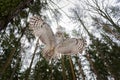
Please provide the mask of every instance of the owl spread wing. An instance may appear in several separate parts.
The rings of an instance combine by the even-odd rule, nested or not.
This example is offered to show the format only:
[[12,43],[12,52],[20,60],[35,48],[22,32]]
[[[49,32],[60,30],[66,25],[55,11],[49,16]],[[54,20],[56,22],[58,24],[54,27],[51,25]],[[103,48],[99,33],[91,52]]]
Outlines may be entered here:
[[37,16],[32,16],[34,17],[30,18],[30,23],[29,21],[30,26],[29,24],[31,30],[32,29],[33,30],[33,34],[38,37],[40,37],[40,39],[45,45],[52,46],[53,45],[54,47],[55,43],[55,37],[51,28],[48,24],[44,22],[41,18]]
[[85,40],[81,39],[69,38],[65,40],[57,45],[55,49],[56,54],[61,54],[66,55],[77,54],[79,51],[80,53],[84,50],[85,46],[85,43],[86,45]]
[[49,55],[49,53],[55,46],[56,41],[55,43],[55,37],[50,26],[46,23],[39,17],[37,16],[32,16],[34,17],[30,18],[29,25],[30,29],[34,30],[33,31],[33,33],[36,37],[40,37],[39,38],[42,42],[43,43],[45,44],[45,47],[42,52],[45,57],[48,53]]

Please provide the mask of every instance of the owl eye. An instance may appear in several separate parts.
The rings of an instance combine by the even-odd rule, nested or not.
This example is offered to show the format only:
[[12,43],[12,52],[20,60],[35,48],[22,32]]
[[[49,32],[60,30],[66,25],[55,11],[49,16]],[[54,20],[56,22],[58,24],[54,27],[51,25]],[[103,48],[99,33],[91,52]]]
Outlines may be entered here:
[[40,27],[43,28],[43,27],[45,23],[43,21]]

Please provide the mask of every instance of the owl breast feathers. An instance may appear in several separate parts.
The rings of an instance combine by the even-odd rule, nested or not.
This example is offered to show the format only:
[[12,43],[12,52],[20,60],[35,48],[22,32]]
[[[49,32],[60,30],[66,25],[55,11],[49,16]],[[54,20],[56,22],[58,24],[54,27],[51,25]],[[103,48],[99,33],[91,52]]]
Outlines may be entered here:
[[43,56],[48,60],[53,58],[61,54],[64,55],[70,55],[79,53],[83,53],[81,52],[85,49],[86,41],[83,39],[69,38],[70,37],[66,38],[64,35],[63,31],[60,31],[56,32],[55,36],[50,26],[43,20],[38,16],[32,16],[34,17],[30,18],[29,25],[30,29],[34,30],[33,31],[33,33],[37,38],[38,36],[40,40],[45,44],[45,48],[42,51]]

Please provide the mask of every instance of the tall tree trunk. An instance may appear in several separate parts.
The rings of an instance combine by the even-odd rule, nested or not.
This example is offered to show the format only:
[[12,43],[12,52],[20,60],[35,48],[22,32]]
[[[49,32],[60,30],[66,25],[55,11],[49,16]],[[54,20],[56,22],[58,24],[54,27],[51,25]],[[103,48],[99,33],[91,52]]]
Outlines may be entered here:
[[73,63],[70,55],[69,57],[69,61],[72,74],[72,76],[73,80],[77,80],[76,79],[74,68]]
[[67,80],[66,75],[65,67],[64,62],[64,57],[63,55],[61,60],[62,64],[62,70],[63,80]]
[[100,76],[99,78],[99,73],[98,72],[95,68],[94,64],[90,57],[89,53],[87,53],[86,57],[90,64],[92,71],[95,73],[96,77],[97,80],[101,80]]
[[31,66],[32,68],[33,61],[35,57],[35,54],[37,50],[38,47],[39,37],[38,40],[37,40],[35,49],[33,55],[31,62],[26,75],[25,80],[29,80],[29,76],[31,71]]
[[14,75],[16,70],[19,65],[20,59],[19,55],[20,56],[19,54],[17,57],[17,61],[13,70],[13,71],[9,80],[13,80]]
[[4,65],[1,72],[1,75],[3,75],[10,64],[10,63],[13,58],[14,54],[16,50],[16,48],[13,48],[11,51],[11,52]]

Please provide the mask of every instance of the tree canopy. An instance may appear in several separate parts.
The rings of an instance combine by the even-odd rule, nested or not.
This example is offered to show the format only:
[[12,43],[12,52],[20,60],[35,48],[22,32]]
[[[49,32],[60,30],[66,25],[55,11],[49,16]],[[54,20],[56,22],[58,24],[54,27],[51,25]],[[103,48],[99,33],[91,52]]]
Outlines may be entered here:
[[[0,80],[36,80],[114,80],[120,80],[120,11],[119,0],[104,0],[106,1],[100,0],[74,0],[77,2],[76,3],[71,0],[67,0],[66,2],[72,6],[66,5],[64,7],[60,4],[64,4],[64,0],[0,0]],[[73,32],[72,30],[73,37],[79,37],[86,38],[87,44],[85,51],[83,53],[79,53],[76,55],[63,55],[59,58],[54,60],[49,61],[51,62],[46,61],[44,57],[42,55],[42,48],[44,48],[44,45],[40,45],[30,29],[28,25],[29,17],[34,15],[38,15],[45,19],[45,20],[49,25],[55,29],[54,25],[59,23],[62,22],[68,26],[69,29],[71,23],[75,26]],[[65,17],[70,20],[68,25],[62,18],[65,18]],[[71,34],[66,34],[69,32],[65,32],[66,37],[71,36]],[[71,7],[67,10],[65,8],[67,7]]]

